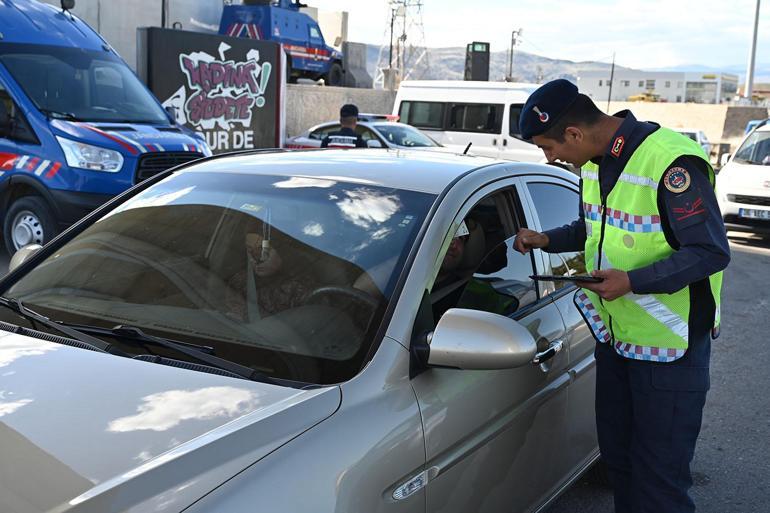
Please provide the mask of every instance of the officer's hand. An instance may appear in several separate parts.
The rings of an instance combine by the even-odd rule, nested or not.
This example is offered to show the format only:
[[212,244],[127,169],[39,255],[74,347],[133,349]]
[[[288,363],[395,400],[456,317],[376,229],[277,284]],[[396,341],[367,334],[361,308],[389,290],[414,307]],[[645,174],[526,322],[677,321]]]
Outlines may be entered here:
[[632,291],[629,277],[626,272],[613,269],[607,270],[596,270],[591,273],[592,276],[603,278],[603,281],[598,283],[582,283],[581,287],[592,291],[596,293],[603,299],[608,301],[612,301]]
[[547,235],[529,229],[523,228],[518,231],[514,243],[514,249],[523,254],[525,254],[534,248],[543,248],[549,246],[549,239]]

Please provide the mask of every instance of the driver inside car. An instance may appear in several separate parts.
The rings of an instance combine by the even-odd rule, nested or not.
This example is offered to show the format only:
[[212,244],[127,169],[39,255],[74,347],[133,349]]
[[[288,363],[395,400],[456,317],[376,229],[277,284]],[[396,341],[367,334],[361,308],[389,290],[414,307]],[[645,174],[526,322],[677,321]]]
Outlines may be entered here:
[[228,316],[239,321],[254,321],[303,304],[317,285],[311,282],[306,274],[301,280],[298,276],[287,275],[283,270],[283,261],[279,252],[272,244],[261,235],[256,233],[247,233],[245,237],[246,268],[238,272],[229,280],[225,302]]

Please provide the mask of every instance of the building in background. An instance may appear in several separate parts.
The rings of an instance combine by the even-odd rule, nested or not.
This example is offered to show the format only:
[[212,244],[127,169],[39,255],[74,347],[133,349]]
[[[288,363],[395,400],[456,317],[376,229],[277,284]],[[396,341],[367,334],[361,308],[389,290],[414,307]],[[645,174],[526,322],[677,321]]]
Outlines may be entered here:
[[[717,104],[732,101],[738,91],[738,76],[726,73],[694,72],[656,72],[637,70],[615,69],[611,95],[611,101],[645,100],[682,103],[686,102],[712,104]],[[610,96],[610,73],[603,71],[585,71],[578,76],[578,85],[581,91],[597,102],[606,101]]]

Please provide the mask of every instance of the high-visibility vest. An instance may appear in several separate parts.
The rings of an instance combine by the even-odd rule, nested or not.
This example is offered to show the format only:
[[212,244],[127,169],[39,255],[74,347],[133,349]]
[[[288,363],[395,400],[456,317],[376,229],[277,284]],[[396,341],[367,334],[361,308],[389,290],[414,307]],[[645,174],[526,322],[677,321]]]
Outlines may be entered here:
[[[665,238],[658,208],[658,183],[676,159],[682,156],[695,156],[709,163],[700,146],[689,138],[661,127],[646,138],[632,154],[616,184],[606,198],[601,197],[597,165],[590,162],[582,169],[582,197],[587,236],[585,257],[587,270],[612,269],[628,271],[644,267],[669,257],[674,251]],[[689,324],[691,306],[689,286],[671,294],[635,294],[631,292],[613,301],[603,301],[596,293],[583,289],[576,294],[575,301],[599,342],[612,343],[618,353],[629,358],[654,361],[673,361],[684,355],[688,346]],[[720,319],[720,301],[722,271],[709,276],[710,289],[715,305],[714,329],[718,330]],[[708,165],[709,179],[713,187],[715,181],[713,169]]]

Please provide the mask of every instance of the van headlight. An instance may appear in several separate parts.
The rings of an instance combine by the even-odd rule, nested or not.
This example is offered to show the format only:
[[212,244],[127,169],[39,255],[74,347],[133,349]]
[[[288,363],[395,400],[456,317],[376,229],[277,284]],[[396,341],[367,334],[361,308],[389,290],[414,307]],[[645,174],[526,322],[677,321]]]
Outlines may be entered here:
[[65,155],[68,166],[70,167],[96,171],[116,173],[123,167],[124,158],[119,152],[105,148],[91,145],[71,140],[57,136],[57,139]]

